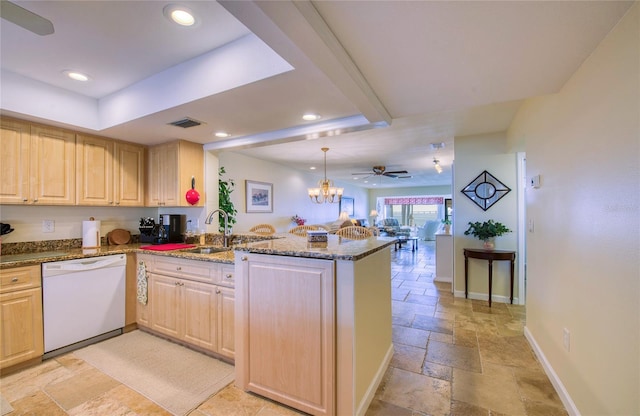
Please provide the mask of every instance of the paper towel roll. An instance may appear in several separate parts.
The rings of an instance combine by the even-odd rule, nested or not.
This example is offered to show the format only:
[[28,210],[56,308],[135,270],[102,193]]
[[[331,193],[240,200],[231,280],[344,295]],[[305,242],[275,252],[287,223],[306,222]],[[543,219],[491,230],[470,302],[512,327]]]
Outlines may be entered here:
[[101,239],[100,234],[100,221],[94,221],[83,221],[82,226],[82,237],[83,235],[82,244],[82,248],[96,248],[100,247],[100,243]]

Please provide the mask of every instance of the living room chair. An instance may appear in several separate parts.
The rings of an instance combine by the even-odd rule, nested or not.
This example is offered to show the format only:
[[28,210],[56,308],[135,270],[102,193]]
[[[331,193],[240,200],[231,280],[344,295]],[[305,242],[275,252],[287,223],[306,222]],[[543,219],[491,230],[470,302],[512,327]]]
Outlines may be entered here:
[[275,227],[269,224],[259,224],[252,227],[249,231],[251,232],[259,235],[268,236],[274,234],[276,231]]
[[289,230],[289,233],[299,236],[306,237],[307,235],[307,231],[314,230],[312,231],[318,230],[318,227],[313,225],[302,225],[294,227],[293,228]]
[[336,233],[336,235],[340,236],[347,239],[354,240],[360,240],[369,238],[373,237],[373,233],[368,228],[360,226],[350,226],[344,227],[339,229]]

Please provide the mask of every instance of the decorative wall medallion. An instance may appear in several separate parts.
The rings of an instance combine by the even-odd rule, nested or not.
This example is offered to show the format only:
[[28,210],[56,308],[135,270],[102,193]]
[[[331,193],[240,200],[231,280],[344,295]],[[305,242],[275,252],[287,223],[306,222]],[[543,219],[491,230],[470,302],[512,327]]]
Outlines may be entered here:
[[460,191],[463,193],[485,211],[489,209],[494,204],[512,190],[509,187],[505,185],[491,174],[485,170],[464,188]]

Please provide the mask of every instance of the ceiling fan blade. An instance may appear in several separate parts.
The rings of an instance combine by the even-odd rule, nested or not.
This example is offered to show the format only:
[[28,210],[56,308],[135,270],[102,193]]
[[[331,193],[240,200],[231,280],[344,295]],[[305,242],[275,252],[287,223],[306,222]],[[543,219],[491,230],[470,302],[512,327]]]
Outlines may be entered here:
[[391,171],[385,172],[382,174],[386,175],[393,174],[391,175],[406,174],[409,173],[405,170],[401,170],[403,171]]
[[53,34],[54,32],[54,27],[51,21],[21,7],[7,0],[0,0],[0,14],[2,18],[41,36]]
[[374,173],[370,172],[363,172],[359,173],[352,173],[352,175],[371,175]]

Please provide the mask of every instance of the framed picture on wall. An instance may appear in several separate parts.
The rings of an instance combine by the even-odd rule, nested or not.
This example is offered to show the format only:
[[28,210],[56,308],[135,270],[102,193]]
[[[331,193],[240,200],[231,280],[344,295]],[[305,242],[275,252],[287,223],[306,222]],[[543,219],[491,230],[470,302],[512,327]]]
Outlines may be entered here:
[[354,216],[354,198],[350,197],[345,197],[344,195],[341,199],[339,206],[339,213],[337,214],[343,213],[341,212],[346,211],[349,216],[352,217]]
[[269,183],[245,180],[246,204],[246,213],[269,213],[273,212],[273,184]]

